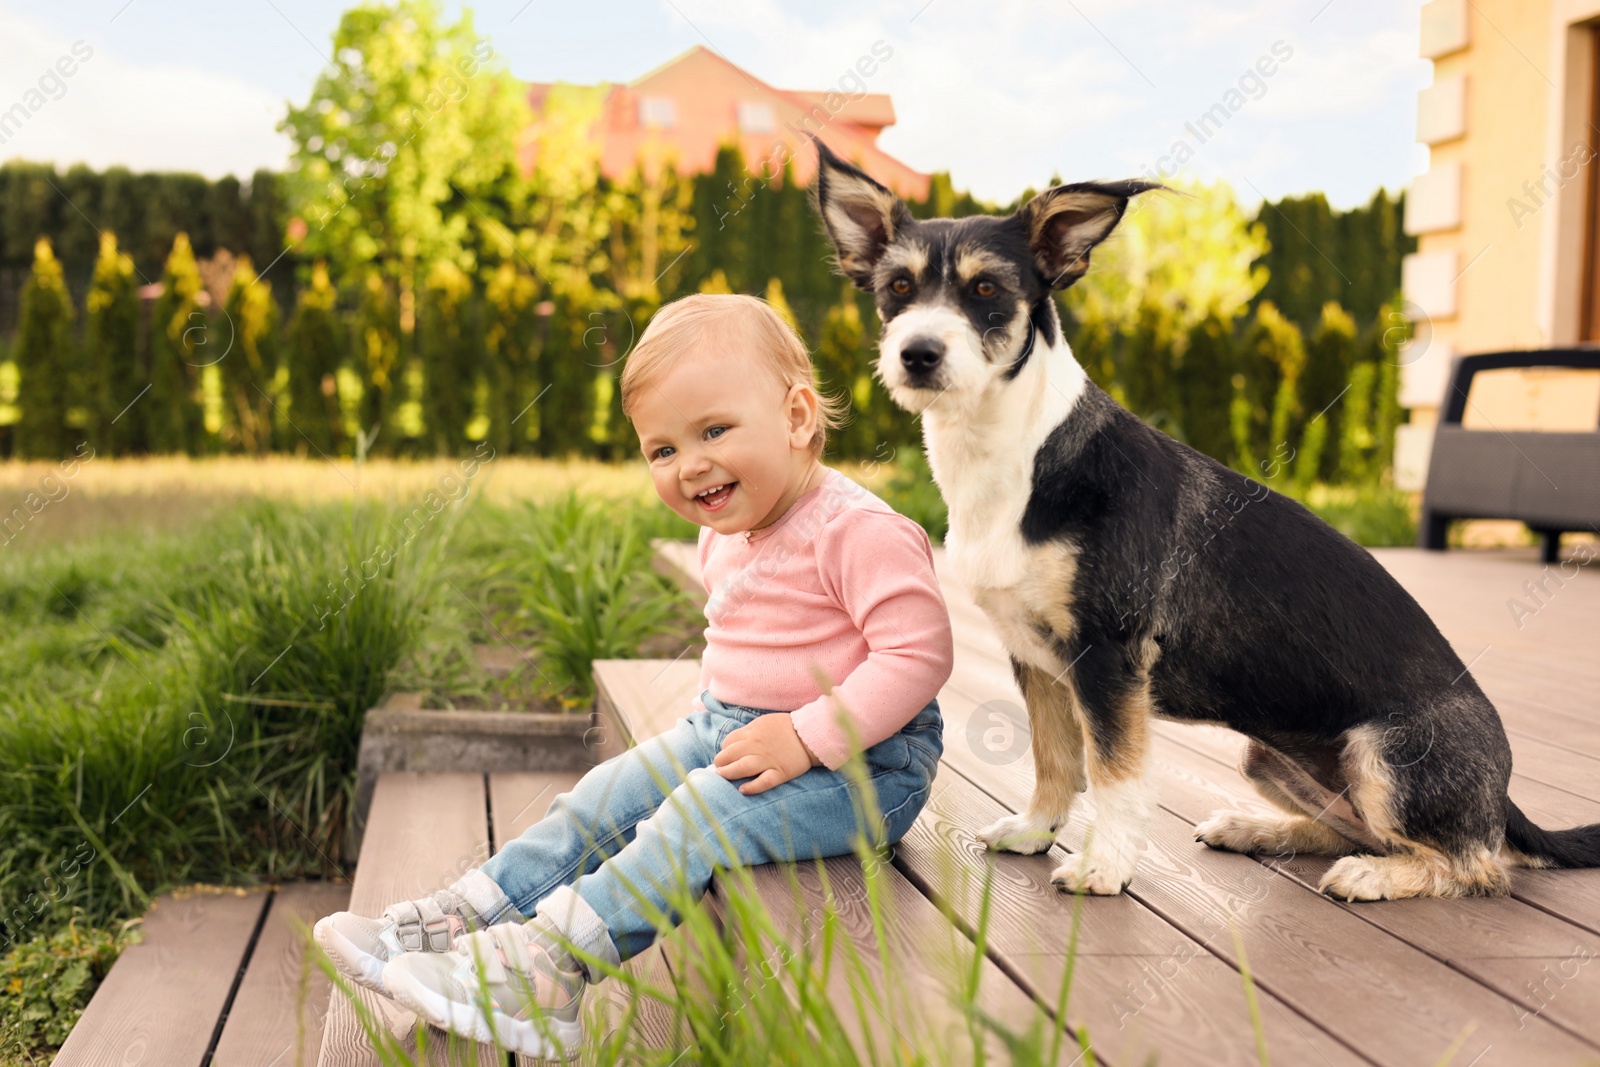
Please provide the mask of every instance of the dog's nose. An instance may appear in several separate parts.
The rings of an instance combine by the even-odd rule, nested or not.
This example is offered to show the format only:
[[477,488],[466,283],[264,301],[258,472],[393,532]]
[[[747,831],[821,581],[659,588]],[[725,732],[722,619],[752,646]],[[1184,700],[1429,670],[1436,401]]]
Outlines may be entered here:
[[901,359],[906,370],[914,375],[928,372],[935,368],[941,361],[945,352],[945,346],[942,341],[931,337],[915,337],[906,342],[901,351]]

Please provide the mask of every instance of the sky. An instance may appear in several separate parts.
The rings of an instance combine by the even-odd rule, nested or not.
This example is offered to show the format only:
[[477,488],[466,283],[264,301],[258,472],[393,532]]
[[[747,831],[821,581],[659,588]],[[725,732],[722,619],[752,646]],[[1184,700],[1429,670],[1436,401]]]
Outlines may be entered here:
[[[1179,142],[1187,147],[1186,174],[1203,181],[1226,180],[1244,204],[1321,190],[1340,209],[1365,203],[1380,186],[1395,192],[1428,167],[1428,149],[1415,143],[1416,92],[1432,81],[1431,63],[1417,57],[1420,0],[985,0],[806,0],[640,0],[579,4],[561,0],[489,0],[471,5],[474,21],[516,77],[530,81],[627,82],[698,43],[781,89],[829,89],[880,40],[893,52],[869,80],[869,91],[890,94],[898,121],[879,136],[883,149],[919,171],[949,171],[956,187],[998,203],[1050,181],[1172,175]],[[189,170],[213,177],[286,167],[290,142],[275,128],[289,103],[303,104],[327,59],[343,3],[311,0],[72,0],[0,0],[0,113],[19,101],[67,55],[74,74],[50,83],[47,102],[0,147],[0,157],[150,170]],[[1219,103],[1228,119],[1201,139],[1189,127]],[[445,4],[452,20],[463,5]]]

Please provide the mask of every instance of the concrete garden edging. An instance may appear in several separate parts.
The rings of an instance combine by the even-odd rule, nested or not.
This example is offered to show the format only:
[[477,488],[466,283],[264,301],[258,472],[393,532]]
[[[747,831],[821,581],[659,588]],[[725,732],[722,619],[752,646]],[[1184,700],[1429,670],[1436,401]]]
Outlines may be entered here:
[[356,795],[344,849],[345,861],[354,863],[359,854],[367,815],[379,774],[391,772],[518,772],[585,771],[615,753],[597,712],[564,714],[506,711],[422,709],[419,694],[396,693],[366,715],[359,744]]

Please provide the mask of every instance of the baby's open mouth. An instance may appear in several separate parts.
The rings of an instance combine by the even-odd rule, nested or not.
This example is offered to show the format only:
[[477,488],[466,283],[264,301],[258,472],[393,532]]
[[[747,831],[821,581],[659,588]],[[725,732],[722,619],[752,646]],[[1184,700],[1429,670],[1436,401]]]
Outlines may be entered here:
[[717,511],[722,509],[731,497],[737,482],[728,482],[708,493],[696,496],[696,501],[708,511]]

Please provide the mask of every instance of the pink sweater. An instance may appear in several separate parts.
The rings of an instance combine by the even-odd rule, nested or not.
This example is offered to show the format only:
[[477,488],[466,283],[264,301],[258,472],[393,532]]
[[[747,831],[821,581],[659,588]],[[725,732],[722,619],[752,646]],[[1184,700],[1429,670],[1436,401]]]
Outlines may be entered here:
[[[784,515],[764,529],[727,536],[702,526],[698,557],[708,595],[706,641],[699,688],[725,703],[790,711],[796,732],[826,766],[837,770],[851,755],[849,735],[833,718],[837,701],[852,718],[865,748],[896,733],[936,696],[953,671],[953,638],[926,531],[864,487],[830,467],[822,483],[796,500]],[[825,695],[810,667],[819,667],[833,688]]]

